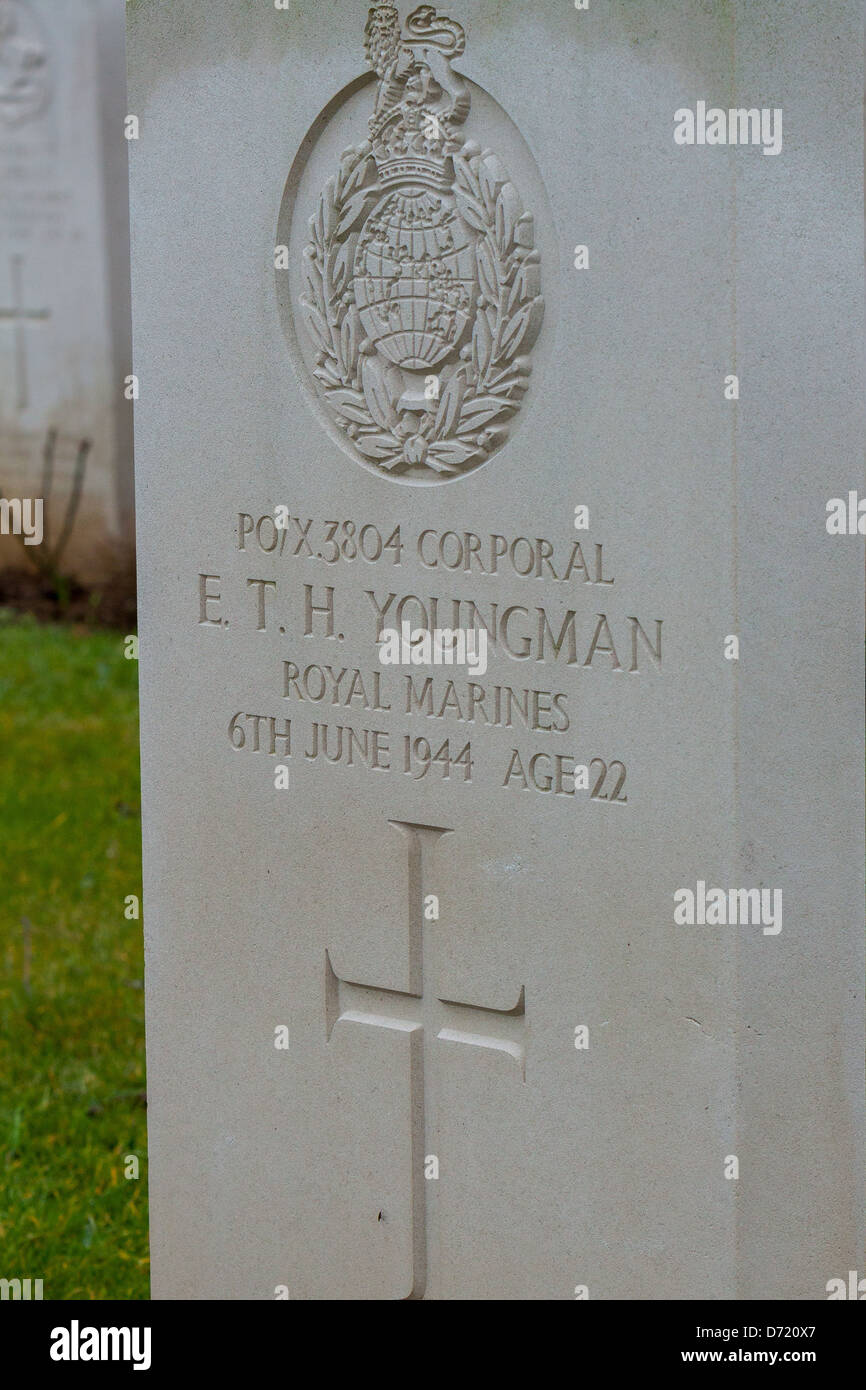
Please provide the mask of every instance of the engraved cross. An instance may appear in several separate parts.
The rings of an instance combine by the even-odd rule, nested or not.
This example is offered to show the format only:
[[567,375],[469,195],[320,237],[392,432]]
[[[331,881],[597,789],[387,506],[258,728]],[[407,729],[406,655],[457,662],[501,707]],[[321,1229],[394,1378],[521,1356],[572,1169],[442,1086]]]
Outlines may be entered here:
[[23,282],[23,255],[13,253],[10,258],[10,269],[12,289],[12,307],[0,307],[0,321],[10,322],[13,328],[16,378],[16,404],[18,409],[23,411],[29,404],[27,365],[27,345],[25,333],[28,322],[44,322],[51,316],[48,309],[28,309],[24,307]]
[[408,914],[409,982],[407,991],[390,990],[343,978],[335,971],[330,952],[326,950],[326,1027],[328,1040],[338,1022],[392,1029],[410,1034],[410,1090],[412,1155],[413,1286],[408,1299],[424,1299],[428,1268],[428,1226],[437,1183],[424,1178],[425,1159],[435,1151],[435,1129],[428,1095],[437,1043],[461,1044],[506,1052],[514,1058],[525,1081],[525,989],[521,986],[515,1006],[504,1010],[442,998],[428,987],[432,972],[423,950],[424,903],[430,891],[432,861],[438,839],[449,832],[447,828],[393,821],[388,823],[406,837],[408,853]]

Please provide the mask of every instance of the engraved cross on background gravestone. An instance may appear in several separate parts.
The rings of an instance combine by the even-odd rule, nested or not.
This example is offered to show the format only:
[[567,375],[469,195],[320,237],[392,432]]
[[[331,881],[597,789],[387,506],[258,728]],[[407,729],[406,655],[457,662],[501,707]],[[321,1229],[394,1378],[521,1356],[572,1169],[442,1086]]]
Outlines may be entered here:
[[[427,1226],[436,1183],[427,1181],[424,1172],[426,1156],[435,1153],[436,1127],[429,1096],[425,1094],[425,1079],[430,1076],[436,1042],[459,1043],[506,1052],[514,1058],[525,1081],[525,989],[521,986],[516,1005],[508,1011],[441,998],[426,986],[435,975],[428,962],[432,952],[427,951],[427,970],[423,948],[424,904],[431,891],[431,863],[438,838],[450,832],[447,828],[393,821],[388,822],[408,839],[408,904],[409,984],[406,992],[382,988],[344,979],[333,968],[330,952],[326,950],[326,1027],[328,1040],[338,1022],[394,1029],[410,1034],[410,1079],[413,1249],[413,1287],[408,1299],[423,1299],[427,1280]],[[442,927],[441,920],[431,924],[427,943]],[[495,1017],[496,1033],[486,1031]]]
[[28,387],[26,327],[29,322],[44,322],[50,318],[49,309],[26,309],[24,305],[23,284],[23,255],[14,253],[10,256],[10,274],[12,289],[12,307],[0,307],[0,321],[11,323],[13,327],[16,376],[16,407],[23,412],[29,404],[29,391]]

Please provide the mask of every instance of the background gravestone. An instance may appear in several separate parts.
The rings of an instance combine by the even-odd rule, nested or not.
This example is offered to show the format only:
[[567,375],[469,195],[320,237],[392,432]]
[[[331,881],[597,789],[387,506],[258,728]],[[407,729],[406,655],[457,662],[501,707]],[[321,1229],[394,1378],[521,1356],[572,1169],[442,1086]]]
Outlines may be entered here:
[[[153,1294],[161,1298],[814,1298],[863,1259],[862,553],[857,539],[826,535],[825,501],[862,482],[863,393],[862,290],[862,18],[854,3],[775,9],[735,4],[448,3],[444,12],[375,6],[351,3],[132,2],[130,108],[142,121],[132,169],[139,546]],[[784,109],[783,151],[676,145],[673,113],[699,101]],[[376,638],[400,624],[490,628],[488,670],[381,665]],[[698,885],[782,891],[782,928],[675,923],[674,893]]]
[[[60,559],[61,569],[87,581],[105,579],[131,551],[133,543],[132,407],[124,397],[124,379],[131,370],[125,71],[125,7],[117,0],[65,0],[60,6],[41,0],[0,0],[0,481],[5,497],[44,497],[48,532],[43,554],[59,541],[68,515],[73,524]],[[22,551],[11,538],[0,540],[0,566],[23,565]]]

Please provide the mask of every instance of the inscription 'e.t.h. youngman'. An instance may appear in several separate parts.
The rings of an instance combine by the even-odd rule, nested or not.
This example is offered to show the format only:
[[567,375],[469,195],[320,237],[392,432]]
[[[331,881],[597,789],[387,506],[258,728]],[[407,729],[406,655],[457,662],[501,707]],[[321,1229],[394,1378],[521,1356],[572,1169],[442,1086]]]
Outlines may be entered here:
[[437,481],[459,476],[482,464],[506,441],[509,422],[519,408],[531,370],[529,355],[543,319],[539,255],[534,246],[534,224],[498,157],[462,137],[470,108],[470,87],[451,64],[466,48],[463,26],[423,4],[408,16],[404,33],[396,7],[382,2],[370,11],[365,34],[366,54],[379,79],[374,112],[369,121],[369,141],[344,151],[338,171],[323,190],[305,251],[304,320],[318,350],[315,371],[325,405],[356,457],[387,475]]

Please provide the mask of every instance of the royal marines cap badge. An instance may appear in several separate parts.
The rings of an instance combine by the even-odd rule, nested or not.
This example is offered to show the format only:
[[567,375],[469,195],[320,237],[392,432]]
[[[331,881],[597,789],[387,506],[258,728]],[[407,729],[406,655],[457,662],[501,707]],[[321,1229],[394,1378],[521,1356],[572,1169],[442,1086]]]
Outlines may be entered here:
[[304,253],[303,319],[317,351],[314,372],[320,397],[350,449],[368,466],[388,476],[439,482],[463,475],[483,463],[503,445],[529,382],[530,352],[542,324],[541,269],[532,220],[499,157],[465,136],[471,101],[469,84],[451,65],[465,50],[465,29],[427,4],[413,9],[403,30],[396,6],[386,2],[371,8],[365,32],[365,54],[379,79],[367,141],[344,151],[338,169],[321,194]]

